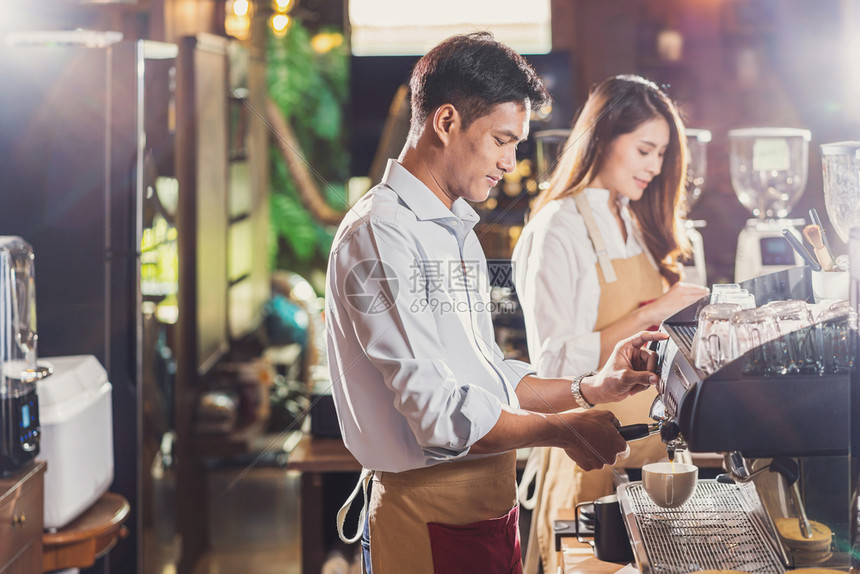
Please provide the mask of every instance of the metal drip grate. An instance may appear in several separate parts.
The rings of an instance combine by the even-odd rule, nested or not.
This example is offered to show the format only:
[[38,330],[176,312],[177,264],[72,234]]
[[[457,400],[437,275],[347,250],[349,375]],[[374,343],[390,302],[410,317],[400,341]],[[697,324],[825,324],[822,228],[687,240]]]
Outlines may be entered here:
[[[706,569],[728,569],[760,574],[783,574],[785,568],[769,542],[770,536],[753,513],[755,509],[748,493],[742,492],[740,486],[723,484],[712,480],[700,480],[692,498],[678,509],[663,509],[651,502],[640,481],[619,486],[619,495],[630,535],[640,565],[645,574],[686,574]],[[760,512],[760,504],[756,498],[755,502]]]
[[697,324],[678,324],[670,326],[674,332],[684,344],[688,353],[692,354],[693,341],[697,328]]

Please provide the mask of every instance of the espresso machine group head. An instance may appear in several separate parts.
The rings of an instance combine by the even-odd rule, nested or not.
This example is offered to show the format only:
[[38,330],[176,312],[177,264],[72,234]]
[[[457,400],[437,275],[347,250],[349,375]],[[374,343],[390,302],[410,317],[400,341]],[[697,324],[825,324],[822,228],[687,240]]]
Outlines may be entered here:
[[662,397],[659,393],[654,399],[650,409],[649,416],[656,422],[651,424],[652,434],[659,433],[661,439],[666,446],[667,456],[670,461],[674,461],[676,452],[679,451],[687,450],[687,446],[681,433],[680,428],[673,418],[666,413],[666,407]]

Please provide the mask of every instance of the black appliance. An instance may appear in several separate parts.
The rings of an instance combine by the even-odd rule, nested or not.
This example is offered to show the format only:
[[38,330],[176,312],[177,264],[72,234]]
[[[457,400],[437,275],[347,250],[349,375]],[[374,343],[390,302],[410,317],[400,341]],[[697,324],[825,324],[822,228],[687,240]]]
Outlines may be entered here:
[[19,237],[9,236],[0,236],[0,476],[10,473],[30,463],[39,454],[40,430],[36,381],[49,372],[36,367],[36,356],[34,259],[31,247]]

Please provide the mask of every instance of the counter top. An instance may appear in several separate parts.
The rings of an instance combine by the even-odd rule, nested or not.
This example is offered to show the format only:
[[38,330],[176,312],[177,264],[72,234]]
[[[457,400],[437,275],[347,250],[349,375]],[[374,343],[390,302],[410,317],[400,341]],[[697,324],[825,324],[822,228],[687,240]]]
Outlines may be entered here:
[[613,574],[626,566],[626,565],[601,561],[594,557],[592,548],[587,544],[579,543],[575,538],[563,540],[564,556],[564,574]]
[[612,574],[622,569],[626,565],[600,561],[593,557],[570,564],[566,556],[565,563],[565,574]]

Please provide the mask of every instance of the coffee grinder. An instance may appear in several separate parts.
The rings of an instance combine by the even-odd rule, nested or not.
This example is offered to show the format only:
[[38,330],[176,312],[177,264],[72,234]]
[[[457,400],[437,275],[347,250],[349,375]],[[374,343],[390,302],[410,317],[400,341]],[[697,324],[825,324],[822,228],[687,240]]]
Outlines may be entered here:
[[860,157],[860,141],[843,141],[820,145],[823,176],[823,192],[827,213],[834,230],[842,241],[848,243],[851,228],[860,226]]
[[762,275],[805,264],[782,236],[782,229],[804,225],[804,219],[787,219],[789,211],[804,192],[808,173],[808,150],[811,134],[809,130],[789,128],[749,128],[729,130],[731,183],[738,199],[756,218],[749,220],[739,235],[735,263],[735,283]]
[[690,242],[692,249],[692,266],[685,266],[685,281],[707,287],[707,277],[702,234],[697,230],[706,226],[705,220],[688,220],[686,216],[700,197],[703,191],[707,168],[706,146],[711,140],[711,132],[704,129],[688,128],[686,132],[687,148],[687,164],[684,209],[684,218],[685,232]]
[[17,236],[0,236],[0,476],[8,474],[30,463],[39,453],[40,430],[37,391],[37,381],[51,373],[48,368],[38,366],[36,362],[36,322],[34,270],[34,256],[31,246]]

